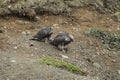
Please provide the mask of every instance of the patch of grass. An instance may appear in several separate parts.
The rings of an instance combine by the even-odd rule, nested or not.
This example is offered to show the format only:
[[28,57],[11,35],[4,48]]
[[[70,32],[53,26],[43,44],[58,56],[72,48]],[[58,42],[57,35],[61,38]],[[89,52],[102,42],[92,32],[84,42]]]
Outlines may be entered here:
[[87,36],[91,36],[100,38],[102,36],[103,32],[102,30],[96,28],[92,28],[92,29],[85,31],[85,33]]
[[119,12],[120,14],[120,6],[118,6],[116,10],[116,12]]
[[109,45],[111,49],[115,49],[120,50],[120,35],[119,34],[108,31],[104,31],[99,29],[92,28],[94,29],[92,29],[85,31],[85,34],[88,36],[90,36],[98,38],[102,40],[103,44],[108,44]]
[[114,18],[116,22],[117,21],[120,22],[120,6],[118,6],[114,14]]
[[84,5],[83,2],[82,4],[80,0],[64,0],[65,4],[72,8],[78,8],[82,5]]
[[69,63],[64,61],[52,58],[48,57],[42,57],[41,59],[40,57],[40,62],[39,60],[40,64],[45,64],[54,66],[60,68],[67,69],[67,70],[72,72],[78,74],[86,75],[85,71],[80,68],[80,67]]
[[97,3],[102,6],[104,5],[102,0],[96,0]]

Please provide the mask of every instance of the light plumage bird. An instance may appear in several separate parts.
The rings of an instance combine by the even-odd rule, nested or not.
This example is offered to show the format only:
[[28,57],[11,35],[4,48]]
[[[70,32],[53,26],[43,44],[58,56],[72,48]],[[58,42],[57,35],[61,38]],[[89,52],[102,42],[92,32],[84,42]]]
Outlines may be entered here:
[[46,44],[48,40],[50,40],[52,33],[53,35],[53,30],[50,26],[49,28],[45,28],[40,30],[36,35],[34,35],[32,39],[29,40],[35,40],[40,41],[45,40],[45,42]]

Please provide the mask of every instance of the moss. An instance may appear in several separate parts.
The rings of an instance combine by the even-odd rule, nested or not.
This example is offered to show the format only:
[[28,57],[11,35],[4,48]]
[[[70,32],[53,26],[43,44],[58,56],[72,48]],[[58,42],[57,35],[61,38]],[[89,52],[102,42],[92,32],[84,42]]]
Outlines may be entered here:
[[94,29],[92,29],[85,31],[85,34],[88,36],[90,36],[98,38],[102,40],[103,44],[109,44],[109,45],[111,49],[115,49],[120,50],[120,35],[119,34],[108,31],[104,31],[99,29],[92,28]]
[[96,1],[100,6],[104,6],[103,1],[101,0],[96,0]]
[[65,0],[66,5],[67,5],[72,8],[76,7],[77,8],[81,6],[81,1],[79,0],[66,0],[68,1]]
[[97,37],[100,38],[102,33],[103,33],[102,30],[96,28],[92,28],[92,29],[85,31],[85,34],[89,36]]
[[60,68],[67,69],[67,70],[77,74],[87,74],[78,66],[74,65],[67,62],[56,59],[48,57],[42,57],[41,59],[40,57],[40,62],[39,60],[40,64],[45,64],[54,66]]

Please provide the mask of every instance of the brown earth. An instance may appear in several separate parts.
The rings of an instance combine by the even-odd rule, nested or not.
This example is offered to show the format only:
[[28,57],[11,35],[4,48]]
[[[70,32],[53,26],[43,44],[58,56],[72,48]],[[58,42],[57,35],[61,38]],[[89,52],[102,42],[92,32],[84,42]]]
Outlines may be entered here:
[[[87,29],[94,28],[99,28],[105,30],[107,30],[120,33],[120,23],[116,22],[111,19],[112,14],[100,14],[95,11],[89,11],[88,9],[84,9],[80,8],[81,9],[77,9],[73,10],[72,16],[68,17],[60,15],[56,16],[52,15],[45,15],[39,16],[39,20],[36,22],[31,22],[22,18],[10,17],[4,19],[0,19],[0,26],[5,28],[5,32],[0,34],[0,80],[118,80],[120,79],[119,74],[120,76],[120,51],[110,51],[104,48],[100,40],[94,38],[88,37],[83,34]],[[54,33],[52,37],[54,38],[60,31],[65,31],[70,33],[75,36],[75,41],[69,45],[69,49],[67,53],[64,53],[58,50],[49,44],[46,44],[42,42],[30,41],[29,39],[41,29],[46,26],[50,26],[48,25],[54,25]],[[67,61],[71,63],[79,66],[86,70],[89,73],[88,76],[77,75],[72,73],[65,70],[64,70],[50,66],[44,65],[40,65],[39,62],[39,58],[43,56],[49,56],[55,58],[61,59]],[[61,55],[65,55],[69,57],[68,59],[64,59]],[[18,24],[19,21],[23,21],[23,25]],[[30,46],[31,43],[33,43],[33,46]],[[37,27],[35,25],[41,25]]]

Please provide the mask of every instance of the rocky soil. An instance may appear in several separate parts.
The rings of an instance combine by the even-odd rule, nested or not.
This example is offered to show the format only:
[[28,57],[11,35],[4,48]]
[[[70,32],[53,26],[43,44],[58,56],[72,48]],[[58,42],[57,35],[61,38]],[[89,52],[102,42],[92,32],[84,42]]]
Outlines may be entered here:
[[[107,45],[103,45],[101,40],[97,39],[98,38],[89,37],[84,34],[85,31],[92,28],[98,28],[103,30],[107,30],[107,31],[120,33],[120,23],[113,20],[113,14],[108,13],[106,14],[102,14],[97,11],[93,7],[89,6],[91,7],[83,6],[85,7],[77,8],[73,8],[70,16],[62,15],[51,15],[47,14],[37,15],[38,17],[36,22],[32,21],[30,21],[24,17],[20,18],[19,18],[15,16],[6,16],[1,18],[0,21],[0,74],[0,80],[120,80],[120,51],[113,50],[109,50]],[[74,42],[69,45],[69,49],[67,53],[62,52],[57,49],[48,43],[33,41],[29,40],[32,36],[38,32],[38,31],[47,26],[54,26],[54,33],[52,36],[53,39],[60,31],[65,31],[71,33],[75,38]],[[81,67],[81,68],[85,70],[88,74],[87,76],[79,75],[70,72],[64,69],[60,69],[52,66],[44,65],[39,64],[39,59],[44,56],[47,56],[60,59]],[[100,11],[103,8],[99,8]],[[33,44],[33,46],[30,45]]]

